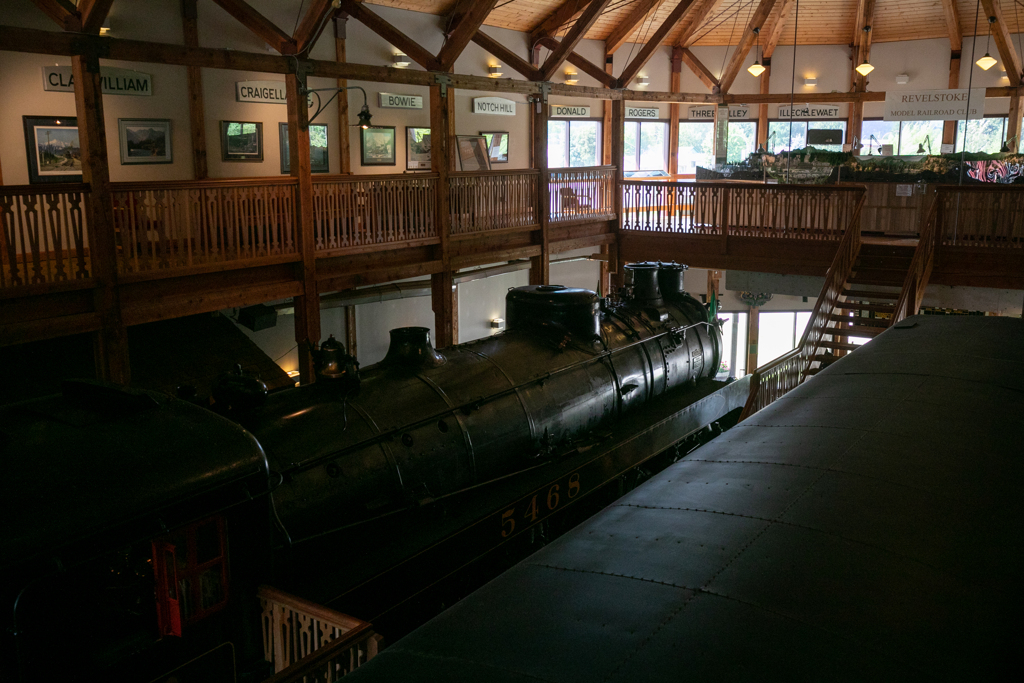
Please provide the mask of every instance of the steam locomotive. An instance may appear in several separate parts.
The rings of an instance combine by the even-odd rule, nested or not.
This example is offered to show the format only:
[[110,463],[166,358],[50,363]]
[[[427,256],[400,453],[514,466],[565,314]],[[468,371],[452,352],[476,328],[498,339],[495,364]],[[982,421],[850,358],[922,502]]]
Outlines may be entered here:
[[[627,266],[630,283],[614,302],[589,291],[545,284],[511,289],[506,298],[506,332],[436,352],[424,327],[392,330],[390,348],[383,362],[362,370],[333,338],[318,348],[318,382],[265,397],[246,377],[230,377],[214,389],[215,408],[233,420],[165,396],[84,382],[66,382],[64,395],[0,409],[0,449],[12,471],[3,488],[12,514],[4,528],[0,567],[10,620],[4,640],[5,679],[26,680],[58,670],[61,677],[145,680],[190,679],[186,661],[223,672],[217,680],[234,680],[236,667],[262,659],[255,586],[270,582],[328,604],[360,587],[427,581],[424,564],[439,572],[452,547],[471,556],[519,535],[543,529],[544,519],[651,456],[643,446],[609,451],[614,431],[634,432],[649,410],[669,400],[695,403],[722,389],[713,379],[720,362],[723,341],[716,318],[683,290],[684,265],[640,263]],[[740,400],[705,402],[693,429],[705,425],[741,404]],[[54,663],[54,650],[70,654]]]

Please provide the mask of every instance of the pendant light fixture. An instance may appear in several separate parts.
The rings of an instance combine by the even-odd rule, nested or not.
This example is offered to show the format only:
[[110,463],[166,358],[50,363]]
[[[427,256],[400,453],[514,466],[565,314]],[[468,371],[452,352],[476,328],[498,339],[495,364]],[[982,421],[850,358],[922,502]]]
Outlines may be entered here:
[[767,68],[761,64],[759,42],[759,38],[760,28],[754,27],[753,31],[757,39],[757,58],[754,64],[753,64],[747,69],[755,78],[760,76]]
[[[870,72],[874,70],[874,68],[866,59],[854,69],[862,76],[866,77]],[[866,40],[867,35],[871,30],[871,25],[866,25],[863,29],[865,36],[862,41]]]
[[996,22],[996,17],[990,15],[989,20],[989,25],[988,36],[986,42],[986,54],[975,62],[981,69],[986,71],[996,64],[998,61],[989,54],[989,40],[990,42],[992,24]]

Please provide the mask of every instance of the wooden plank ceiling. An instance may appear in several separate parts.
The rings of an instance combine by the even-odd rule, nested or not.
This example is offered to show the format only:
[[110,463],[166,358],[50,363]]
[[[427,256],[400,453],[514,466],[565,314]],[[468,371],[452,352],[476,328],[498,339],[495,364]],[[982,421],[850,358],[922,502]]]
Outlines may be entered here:
[[[943,9],[943,0],[877,0],[872,28],[872,43],[949,37]],[[794,32],[798,24],[799,44],[850,44],[856,17],[858,0],[799,0],[799,21],[794,23],[795,12],[791,12],[778,44],[791,45],[794,41]],[[684,45],[708,46],[735,45],[741,32],[758,5],[758,0],[706,0],[714,5]],[[484,25],[529,32],[552,14],[566,0],[500,0],[484,21]],[[645,0],[612,0],[584,36],[588,39],[604,40]],[[659,0],[630,34],[626,41],[644,43],[668,17],[681,0]],[[454,0],[366,0],[367,3],[440,15],[450,13]],[[1024,25],[1024,0],[997,0],[1009,31],[1017,34]],[[975,34],[975,11],[978,0],[955,0],[964,36]],[[687,23],[683,21],[665,37],[664,45],[675,45]],[[977,21],[977,33],[984,36],[988,31],[983,7]],[[778,1],[766,23],[773,24],[783,3]],[[692,4],[687,14],[699,12],[705,3],[698,0]],[[564,35],[571,27],[574,20],[569,20],[556,35]],[[589,3],[579,0],[581,8]]]

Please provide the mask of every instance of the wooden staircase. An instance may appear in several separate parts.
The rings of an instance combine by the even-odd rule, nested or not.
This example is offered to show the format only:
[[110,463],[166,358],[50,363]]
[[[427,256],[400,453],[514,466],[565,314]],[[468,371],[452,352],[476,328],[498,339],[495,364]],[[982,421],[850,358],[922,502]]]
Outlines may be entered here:
[[811,358],[811,364],[804,374],[812,375],[860,345],[851,339],[865,340],[873,338],[888,328],[893,320],[895,307],[898,301],[914,256],[915,246],[862,242],[852,272],[842,287],[840,300],[834,306],[834,312],[828,315],[828,325],[825,334],[832,337],[818,342],[819,352]]

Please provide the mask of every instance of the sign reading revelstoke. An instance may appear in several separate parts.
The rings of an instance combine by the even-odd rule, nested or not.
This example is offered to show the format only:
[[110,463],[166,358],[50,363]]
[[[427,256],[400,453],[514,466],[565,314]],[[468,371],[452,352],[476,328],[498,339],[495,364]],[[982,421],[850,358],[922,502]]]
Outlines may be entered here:
[[422,96],[407,95],[378,92],[379,108],[417,109],[423,109],[423,100]]
[[[152,75],[131,70],[101,66],[100,75],[102,94],[109,95],[153,96]],[[43,86],[45,91],[66,92],[74,92],[74,80],[71,66],[43,66]]]
[[550,116],[555,117],[564,117],[589,118],[591,109],[589,106],[563,105],[550,105]]
[[[716,105],[698,105],[690,106],[688,110],[688,119],[702,121],[714,121],[715,115]],[[729,107],[729,120],[745,119],[749,117],[750,113],[749,107],[741,105],[738,106],[734,105]]]
[[884,120],[891,121],[940,120],[947,121],[982,118],[984,114],[985,98],[985,88],[957,89],[912,91],[886,91]]
[[473,98],[473,114],[488,114],[497,115],[514,116],[516,112],[516,102],[505,98],[495,97],[484,97],[480,98]]

